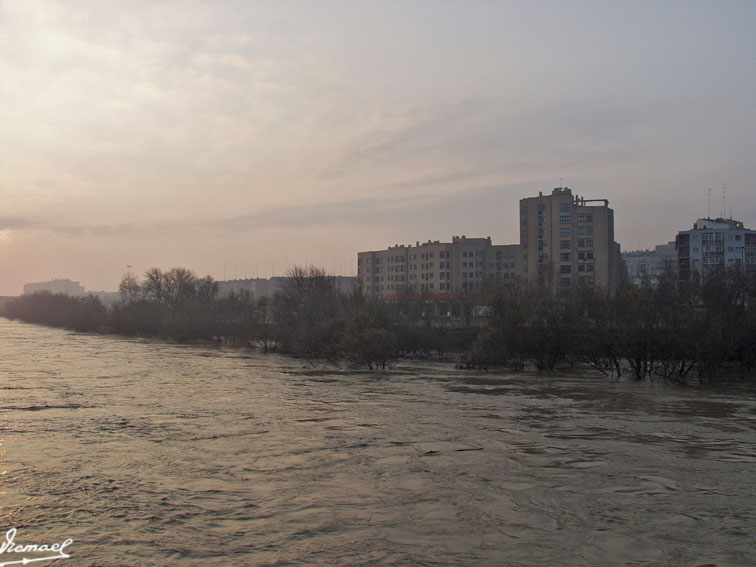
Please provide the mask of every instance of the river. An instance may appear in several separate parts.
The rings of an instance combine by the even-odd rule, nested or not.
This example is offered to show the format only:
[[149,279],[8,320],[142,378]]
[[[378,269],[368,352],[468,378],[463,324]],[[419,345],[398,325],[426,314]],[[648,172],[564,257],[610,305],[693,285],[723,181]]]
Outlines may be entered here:
[[752,384],[697,388],[614,380],[596,376],[472,373],[442,363],[405,362],[386,372],[349,371],[280,356],[246,351],[77,333],[0,320],[0,529],[17,528],[16,542],[40,543],[74,540],[65,550],[71,557],[44,564],[67,566],[463,565],[528,566],[756,566],[756,387]]

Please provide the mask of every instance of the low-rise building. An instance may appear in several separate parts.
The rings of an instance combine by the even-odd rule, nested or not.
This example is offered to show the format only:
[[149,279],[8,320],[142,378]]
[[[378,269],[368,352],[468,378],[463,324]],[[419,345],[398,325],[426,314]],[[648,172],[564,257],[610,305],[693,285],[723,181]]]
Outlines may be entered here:
[[622,255],[629,282],[638,287],[646,282],[653,286],[657,285],[660,277],[666,270],[677,271],[677,259],[675,245],[674,241],[662,245],[658,245],[652,250],[642,250],[623,252]]
[[55,279],[50,281],[30,283],[24,285],[23,291],[24,295],[28,295],[36,293],[46,292],[54,294],[62,294],[77,297],[85,295],[85,288],[78,281],[74,281],[67,279]]
[[[257,298],[266,297],[270,298],[283,286],[288,279],[286,276],[276,276],[269,278],[253,278],[218,281],[218,297],[222,298],[227,297],[233,294],[238,295],[248,294],[252,297]],[[342,293],[350,293],[357,285],[357,277],[341,276],[329,276],[333,282],[337,290]]]

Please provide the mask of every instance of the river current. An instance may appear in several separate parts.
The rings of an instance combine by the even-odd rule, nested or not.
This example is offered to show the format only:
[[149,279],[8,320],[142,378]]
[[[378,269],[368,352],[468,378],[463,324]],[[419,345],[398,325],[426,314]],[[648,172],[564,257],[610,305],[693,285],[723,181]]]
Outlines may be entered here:
[[597,376],[471,373],[446,364],[403,362],[387,372],[351,371],[257,352],[74,333],[0,320],[0,542],[16,527],[16,541],[39,543],[74,540],[65,550],[70,556],[43,565],[70,566],[462,565],[529,566],[756,566],[756,388],[752,383],[702,388],[613,380]]

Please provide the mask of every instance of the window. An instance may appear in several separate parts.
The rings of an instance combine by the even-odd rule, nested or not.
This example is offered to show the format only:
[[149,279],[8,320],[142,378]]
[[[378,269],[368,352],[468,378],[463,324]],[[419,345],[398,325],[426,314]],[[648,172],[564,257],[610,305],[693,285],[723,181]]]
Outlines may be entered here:
[[568,215],[564,215],[566,216],[560,216],[560,224],[564,225],[567,224],[571,224],[571,217]]
[[570,237],[571,235],[571,228],[560,228],[560,237]]
[[561,203],[560,206],[560,212],[570,212],[571,208],[571,203]]
[[560,286],[565,287],[570,287],[572,282],[571,278],[567,277],[564,277],[560,278]]
[[577,228],[577,235],[580,236],[585,235],[585,228],[587,227],[580,226],[578,227]]
[[570,265],[561,265],[560,268],[560,273],[563,274],[571,274],[571,270],[572,266]]
[[580,223],[581,223],[585,222],[585,216],[581,215],[580,214],[577,218],[577,222]]
[[571,241],[569,240],[561,240],[560,243],[560,248],[563,249],[571,249]]
[[585,227],[585,234],[588,235],[593,235],[593,227]]
[[565,262],[570,262],[571,260],[571,253],[560,253],[560,261]]
[[593,221],[593,215],[587,215],[586,218],[586,222],[588,223],[592,223]]

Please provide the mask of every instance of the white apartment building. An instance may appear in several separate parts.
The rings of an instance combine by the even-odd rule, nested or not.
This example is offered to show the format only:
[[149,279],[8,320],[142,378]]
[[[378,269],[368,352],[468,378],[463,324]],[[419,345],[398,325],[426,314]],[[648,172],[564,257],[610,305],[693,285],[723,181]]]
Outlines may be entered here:
[[652,250],[641,250],[622,252],[622,257],[629,280],[634,286],[639,286],[647,281],[653,286],[657,284],[661,275],[665,270],[670,269],[677,272],[677,253],[675,247],[675,241],[662,245],[658,245]]
[[676,244],[678,268],[681,277],[689,277],[694,273],[700,274],[704,280],[722,273],[726,269],[733,268],[756,273],[756,231],[745,228],[742,222],[723,218],[702,218],[695,222],[692,230],[680,231],[676,238]]

